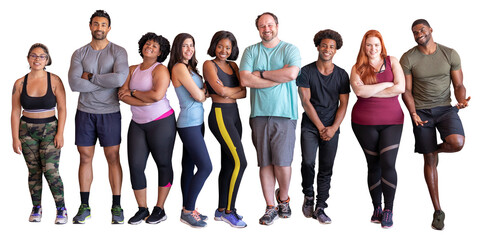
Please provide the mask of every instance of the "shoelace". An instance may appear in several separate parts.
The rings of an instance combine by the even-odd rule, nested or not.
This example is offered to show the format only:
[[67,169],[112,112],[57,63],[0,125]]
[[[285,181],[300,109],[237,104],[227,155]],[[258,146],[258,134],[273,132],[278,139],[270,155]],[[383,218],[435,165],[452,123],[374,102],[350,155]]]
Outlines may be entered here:
[[111,209],[113,210],[112,211],[113,215],[118,216],[122,215],[121,214],[121,208],[119,207],[115,207]]
[[64,218],[63,213],[65,209],[64,207],[60,207],[62,208],[57,208],[57,217],[62,217],[63,219],[63,216]]
[[390,221],[392,217],[392,215],[391,210],[390,212],[388,209],[387,214],[383,214],[385,215],[385,219],[384,220],[386,221]]
[[191,213],[191,217],[192,215],[193,217],[196,221],[200,221],[201,220],[200,215],[200,214],[197,210],[193,210]]
[[278,205],[281,209],[282,212],[287,212],[289,211],[289,207],[288,202],[284,202],[282,203],[281,203]]

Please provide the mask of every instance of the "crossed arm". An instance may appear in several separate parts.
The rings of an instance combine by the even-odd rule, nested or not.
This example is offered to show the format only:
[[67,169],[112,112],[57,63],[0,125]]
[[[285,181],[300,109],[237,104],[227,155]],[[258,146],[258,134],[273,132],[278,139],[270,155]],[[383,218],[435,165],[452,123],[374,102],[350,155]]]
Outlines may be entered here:
[[258,88],[266,88],[271,87],[287,82],[294,80],[298,76],[298,72],[300,71],[299,67],[286,65],[283,68],[275,70],[265,71],[264,70],[262,79],[260,71],[256,71],[252,72],[246,70],[240,72],[241,85],[245,87]]

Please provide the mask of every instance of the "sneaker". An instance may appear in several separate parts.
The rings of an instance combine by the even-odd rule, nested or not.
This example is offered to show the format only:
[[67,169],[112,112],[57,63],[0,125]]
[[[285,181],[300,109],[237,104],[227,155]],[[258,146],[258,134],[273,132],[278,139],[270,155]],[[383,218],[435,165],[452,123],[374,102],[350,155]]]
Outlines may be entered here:
[[206,226],[208,224],[203,220],[201,218],[199,212],[198,212],[195,210],[191,212],[185,213],[183,209],[181,212],[181,214],[180,221],[194,228],[202,228]]
[[314,214],[314,216],[320,222],[318,223],[325,224],[330,224],[332,222],[330,217],[326,215],[323,208],[319,207],[318,206]]
[[66,224],[68,220],[66,208],[64,207],[59,207],[61,208],[57,208],[57,213],[55,221],[55,224]]
[[124,220],[123,209],[118,205],[111,207],[112,219],[111,223],[114,224],[123,224],[124,222]]
[[314,212],[314,197],[310,197],[305,195],[304,200],[302,207],[302,210],[303,214],[306,218],[310,218],[314,217],[313,210]]
[[229,224],[233,227],[238,228],[243,228],[247,226],[247,224],[243,221],[240,219],[235,210],[234,210],[229,213],[226,213],[224,212],[221,217],[222,221],[223,221]]
[[80,206],[77,214],[72,220],[74,224],[84,224],[86,220],[91,218],[91,208],[86,204],[81,204],[81,206]]
[[267,207],[264,215],[259,219],[259,223],[262,225],[271,225],[274,221],[274,220],[278,219],[278,208],[276,207]]
[[373,214],[371,218],[371,222],[374,223],[381,223],[383,215],[382,210],[380,206],[378,206],[375,210],[374,208]]
[[143,220],[145,221],[149,216],[149,212],[148,208],[139,207],[139,209],[135,214],[135,215],[128,220],[128,223],[134,225],[140,224]]
[[391,210],[385,209],[383,212],[382,216],[381,227],[387,229],[392,227],[393,226],[393,222],[392,218],[393,214]]
[[150,216],[147,218],[146,223],[152,224],[156,224],[167,219],[167,217],[165,213],[164,209],[163,209],[159,207],[155,206]]
[[444,212],[442,210],[438,210],[434,212],[433,217],[432,228],[436,230],[443,230],[444,226],[444,222],[445,216]]
[[32,211],[29,218],[29,222],[40,222],[41,220],[42,214],[42,210],[41,205],[36,205],[38,206],[33,206]]
[[223,213],[224,215],[224,211],[220,211],[217,209],[215,210],[214,219],[216,221],[223,221],[222,218]]
[[279,217],[284,218],[289,218],[291,215],[291,210],[289,204],[290,200],[289,196],[287,200],[283,201],[280,200],[279,195],[279,187],[275,192],[277,203],[278,201],[278,213]]

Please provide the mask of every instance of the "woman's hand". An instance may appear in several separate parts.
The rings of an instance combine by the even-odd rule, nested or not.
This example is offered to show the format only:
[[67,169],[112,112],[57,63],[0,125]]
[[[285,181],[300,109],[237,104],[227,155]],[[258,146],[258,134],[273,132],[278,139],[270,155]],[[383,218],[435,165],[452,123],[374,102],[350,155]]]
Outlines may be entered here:
[[64,143],[64,141],[63,134],[58,134],[58,132],[54,138],[54,144],[57,149],[59,149],[63,147]]
[[13,148],[14,152],[18,154],[22,154],[22,148],[21,141],[19,139],[15,139],[14,141],[13,139]]

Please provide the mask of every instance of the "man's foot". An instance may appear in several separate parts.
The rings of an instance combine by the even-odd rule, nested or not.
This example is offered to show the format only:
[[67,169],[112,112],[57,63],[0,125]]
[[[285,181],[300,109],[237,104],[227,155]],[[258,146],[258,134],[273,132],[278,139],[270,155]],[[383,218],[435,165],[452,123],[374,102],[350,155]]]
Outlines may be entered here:
[[140,207],[139,206],[139,210],[135,213],[135,215],[128,220],[128,223],[134,225],[140,224],[143,220],[145,221],[149,216],[149,212],[148,208]]
[[265,214],[259,219],[259,223],[262,225],[271,225],[274,221],[274,220],[278,219],[278,208],[273,206],[268,206],[266,209]]
[[441,210],[436,210],[433,215],[432,228],[436,230],[443,230],[444,226],[444,222],[445,216],[444,212]]
[[123,224],[124,222],[124,220],[123,209],[118,205],[111,207],[112,219],[111,223],[114,224]]
[[392,221],[393,214],[391,210],[385,209],[382,214],[382,218],[381,225],[382,228],[386,228],[387,229],[392,227],[393,225],[393,219]]
[[324,224],[330,224],[332,222],[330,217],[328,217],[324,211],[324,209],[320,207],[317,207],[316,211],[315,211],[314,215],[319,222],[319,223]]
[[32,211],[29,218],[29,222],[40,222],[42,217],[42,209],[41,205],[36,205],[38,206],[33,206]]
[[371,218],[371,222],[374,223],[381,223],[383,215],[383,212],[381,206],[379,206],[375,209],[374,210]]
[[67,212],[65,207],[59,207],[61,208],[57,208],[57,212],[55,222],[55,224],[66,224],[68,220]]
[[76,216],[74,216],[73,220],[72,220],[74,224],[84,224],[86,220],[91,218],[91,208],[86,204],[81,204],[81,205]]
[[303,215],[307,218],[311,218],[313,217],[314,207],[314,197],[310,197],[305,195],[304,200],[302,207],[302,209]]
[[146,223],[152,224],[156,224],[167,219],[167,217],[165,213],[164,209],[163,209],[159,207],[155,206],[150,216],[147,218]]
[[289,218],[291,215],[291,210],[289,204],[290,200],[289,196],[287,200],[283,201],[280,200],[279,195],[279,187],[275,192],[277,203],[278,201],[278,213],[279,217],[284,218]]

